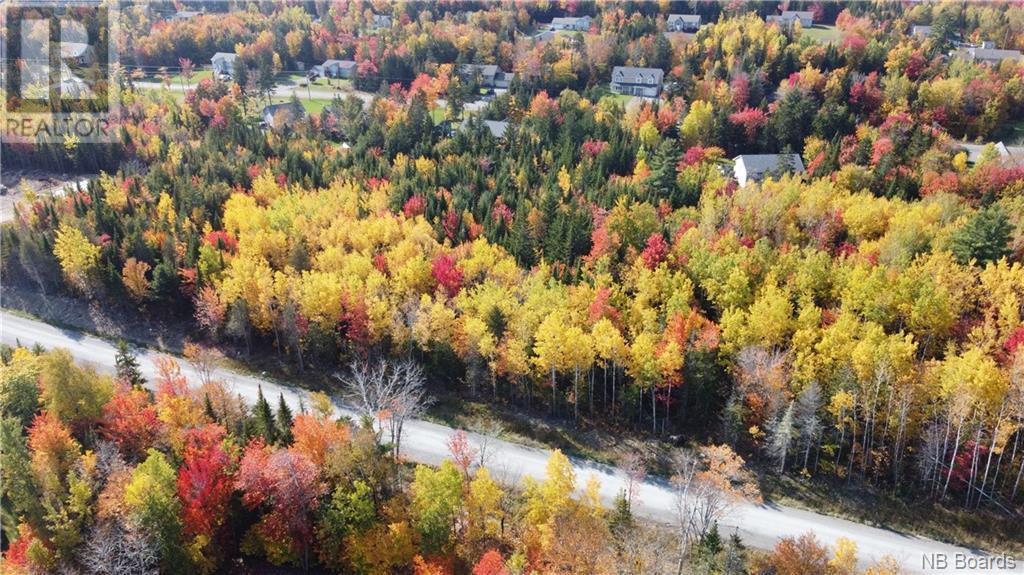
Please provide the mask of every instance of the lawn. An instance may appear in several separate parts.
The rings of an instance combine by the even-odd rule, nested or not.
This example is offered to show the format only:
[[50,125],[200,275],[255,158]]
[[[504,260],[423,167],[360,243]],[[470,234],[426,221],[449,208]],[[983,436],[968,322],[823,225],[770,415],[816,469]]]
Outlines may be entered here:
[[190,84],[194,87],[199,82],[203,79],[213,78],[213,74],[212,70],[196,70],[193,74],[189,82],[187,82],[181,74],[172,76],[170,80],[173,85],[180,85],[185,86]]
[[[319,114],[334,101],[332,99],[318,98],[308,99],[300,97],[299,101],[308,114]],[[273,103],[291,102],[291,97],[272,98]]]
[[817,42],[822,44],[831,43],[838,43],[842,35],[834,26],[828,25],[816,25],[812,27],[803,29],[803,34]]

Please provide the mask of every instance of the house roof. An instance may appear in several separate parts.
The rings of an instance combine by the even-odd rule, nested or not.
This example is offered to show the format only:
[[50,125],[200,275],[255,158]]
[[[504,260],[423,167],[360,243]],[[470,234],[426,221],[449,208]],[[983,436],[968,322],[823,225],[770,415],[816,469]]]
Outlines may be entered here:
[[89,44],[78,42],[60,42],[61,56],[67,58],[79,57],[84,55],[87,51],[89,47]]
[[556,17],[552,19],[552,25],[573,25],[579,22],[584,20],[589,21],[589,16],[581,16],[579,17]]
[[672,23],[676,21],[699,24],[701,21],[701,15],[681,14],[670,14],[667,19],[667,23]]
[[748,175],[758,175],[767,172],[777,170],[784,165],[788,165],[791,169],[790,171],[798,173],[805,170],[802,160],[798,154],[750,154],[746,155],[741,155],[734,158],[734,163],[743,165],[746,170]]
[[911,29],[911,35],[929,35],[933,27],[929,25],[914,25]]
[[495,76],[500,71],[497,65],[489,64],[484,65],[478,64],[466,64],[461,67],[462,73],[469,74],[474,74],[478,73],[482,76],[486,77]]
[[661,85],[664,74],[663,70],[656,68],[645,68],[617,66],[613,69],[611,78],[612,82],[624,84]]
[[1024,55],[1018,50],[999,49],[977,48],[959,48],[956,52],[956,54],[969,59],[974,60],[1001,61],[1007,59],[1012,59],[1016,60],[1024,58]]
[[[983,153],[988,144],[974,144],[963,142],[953,142],[954,149],[966,152],[968,156],[968,162],[972,163],[976,163],[980,160]],[[1010,156],[1010,152],[1002,141],[991,143],[999,157],[1004,158]]]
[[[509,121],[504,121],[482,120],[482,124],[489,130],[493,137],[500,139],[504,138],[509,126]],[[462,121],[461,127],[464,129],[468,127],[470,121],[468,118]]]
[[305,117],[305,110],[302,105],[295,102],[282,102],[265,106],[262,111],[262,115],[265,119],[268,115],[272,117],[276,115],[279,111],[286,110],[291,111],[295,119],[300,119]]
[[355,61],[351,60],[340,60],[330,59],[332,60],[327,60],[320,66],[324,67],[337,66],[341,68],[350,68],[356,65]]
[[211,61],[221,60],[222,59],[233,60],[237,58],[237,54],[232,52],[217,52],[212,56]]
[[787,10],[782,13],[783,18],[813,18],[813,11],[793,11]]

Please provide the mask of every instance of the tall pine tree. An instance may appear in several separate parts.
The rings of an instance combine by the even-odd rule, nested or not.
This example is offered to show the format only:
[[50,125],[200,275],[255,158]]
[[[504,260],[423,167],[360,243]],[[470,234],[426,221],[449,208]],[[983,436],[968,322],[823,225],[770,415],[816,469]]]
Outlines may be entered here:
[[290,445],[293,440],[292,432],[293,418],[291,410],[283,398],[283,394],[279,394],[279,404],[276,417],[278,432],[281,444],[286,445]]
[[142,375],[136,355],[132,352],[127,343],[123,340],[119,340],[117,346],[117,350],[115,358],[116,374],[118,379],[136,388],[141,388],[147,382]]
[[258,398],[253,408],[251,429],[253,436],[257,436],[261,437],[269,444],[275,443],[277,439],[277,431],[276,424],[273,412],[262,391],[261,385],[258,390]]

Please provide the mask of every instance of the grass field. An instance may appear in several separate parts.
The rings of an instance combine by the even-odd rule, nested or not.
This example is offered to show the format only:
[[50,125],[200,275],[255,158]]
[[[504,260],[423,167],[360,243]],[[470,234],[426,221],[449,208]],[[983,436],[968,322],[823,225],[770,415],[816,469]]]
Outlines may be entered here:
[[189,85],[194,86],[203,79],[213,78],[213,72],[210,70],[198,70],[193,73],[192,77],[188,83],[185,80],[180,74],[172,76],[170,80],[173,85],[178,85],[185,86]]
[[830,43],[838,43],[841,38],[841,34],[834,26],[820,25],[816,25],[812,27],[803,29],[803,34],[819,43],[825,44]]
[[[318,98],[308,99],[300,97],[299,101],[308,114],[319,114],[334,101],[331,99]],[[291,101],[291,97],[281,97],[279,98],[274,98],[271,100],[275,103],[287,102]]]

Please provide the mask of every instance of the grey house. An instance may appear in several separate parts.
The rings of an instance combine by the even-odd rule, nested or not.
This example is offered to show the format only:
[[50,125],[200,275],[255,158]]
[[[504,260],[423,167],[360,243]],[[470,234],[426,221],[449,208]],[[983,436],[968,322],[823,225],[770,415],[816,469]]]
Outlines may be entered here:
[[803,173],[805,169],[799,154],[760,154],[758,155],[741,155],[734,158],[734,176],[740,186],[744,186],[751,181],[760,181],[767,177],[776,177],[789,173]]
[[478,77],[480,81],[480,86],[487,88],[507,89],[514,77],[513,73],[503,71],[496,65],[489,65],[467,64],[461,67],[459,73],[461,77],[466,78]]
[[313,71],[321,76],[331,78],[351,78],[355,76],[356,68],[356,63],[352,60],[326,60],[323,64],[314,67]]
[[982,48],[970,47],[961,47],[952,53],[953,57],[975,62],[993,64],[998,64],[1005,60],[1024,60],[1024,55],[1018,50],[999,49],[983,47]]
[[178,11],[173,15],[172,20],[182,21],[185,20],[189,20],[199,16],[203,15],[203,11]]
[[392,20],[391,16],[387,15],[380,15],[374,14],[371,24],[373,29],[377,30],[390,29],[392,26]]
[[655,98],[661,93],[664,71],[656,68],[644,68],[617,66],[612,70],[610,89],[613,93],[627,95]]
[[579,31],[584,32],[589,31],[591,24],[591,20],[589,16],[583,16],[579,17],[557,17],[553,19],[550,25],[550,30],[562,30]]
[[[481,124],[486,128],[495,139],[500,140],[504,139],[508,130],[509,122],[505,121],[481,120]],[[461,131],[467,129],[470,125],[470,119],[468,118],[461,123],[460,127]]]
[[701,15],[675,14],[670,14],[666,21],[666,31],[673,32],[696,32],[701,26]]
[[230,52],[219,52],[214,54],[211,60],[211,66],[216,76],[217,75],[233,75],[234,65],[237,58],[237,54]]
[[90,66],[95,60],[95,52],[93,46],[85,43],[75,42],[60,42],[61,58],[66,61],[70,61],[79,66]]
[[305,118],[305,110],[302,105],[295,102],[284,102],[265,106],[261,113],[262,125],[265,127],[274,128],[289,127]]
[[914,25],[911,29],[911,35],[916,37],[923,38],[930,36],[932,31],[932,26],[920,25]]
[[786,10],[780,15],[771,15],[766,18],[766,22],[773,22],[777,23],[782,27],[791,27],[795,21],[799,21],[804,28],[813,26],[813,12],[807,11],[790,11]]

